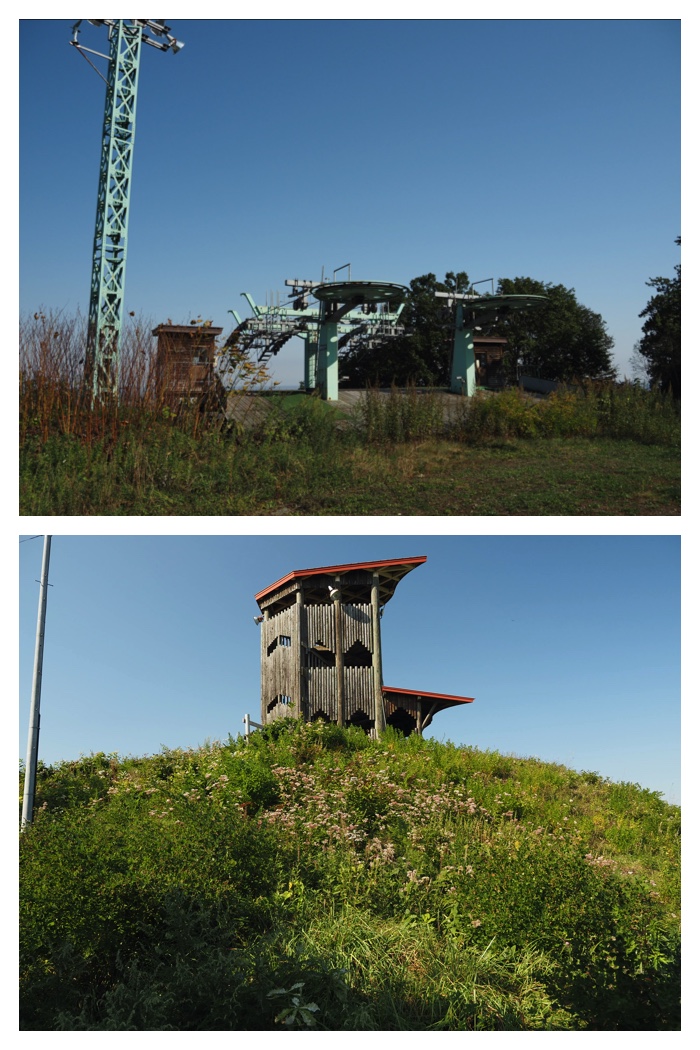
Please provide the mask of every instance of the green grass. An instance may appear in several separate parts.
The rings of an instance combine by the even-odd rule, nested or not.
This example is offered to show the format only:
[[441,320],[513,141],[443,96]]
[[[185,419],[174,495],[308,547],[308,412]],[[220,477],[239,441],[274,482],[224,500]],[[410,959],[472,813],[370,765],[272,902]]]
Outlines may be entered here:
[[23,1030],[255,1030],[292,1029],[406,1031],[677,1030],[679,1026],[679,879],[680,811],[650,791],[539,761],[388,733],[375,742],[358,730],[286,721],[250,738],[140,758],[100,754],[39,769],[35,821],[21,836],[21,1026]]
[[680,513],[680,461],[676,448],[608,438],[525,438],[493,439],[475,446],[434,436],[418,442],[370,443],[359,440],[355,434],[326,429],[318,434],[277,432],[273,425],[265,433],[236,436],[211,431],[195,437],[163,422],[142,439],[121,432],[114,442],[103,440],[87,445],[72,435],[55,434],[45,441],[29,436],[23,444],[20,460],[20,513],[30,515],[440,515],[675,515]]
[[83,395],[79,366],[81,349],[76,329],[42,317],[28,327],[20,385],[20,513],[24,515],[473,515],[676,515],[680,513],[680,410],[672,400],[632,385],[592,384],[537,400],[516,390],[452,400],[449,410],[438,392],[393,390],[388,397],[370,390],[350,413],[302,393],[260,395],[268,409],[255,425],[222,424],[220,418],[160,402],[151,387],[143,323],[135,328],[124,370],[129,381],[119,405],[106,405],[91,413]]

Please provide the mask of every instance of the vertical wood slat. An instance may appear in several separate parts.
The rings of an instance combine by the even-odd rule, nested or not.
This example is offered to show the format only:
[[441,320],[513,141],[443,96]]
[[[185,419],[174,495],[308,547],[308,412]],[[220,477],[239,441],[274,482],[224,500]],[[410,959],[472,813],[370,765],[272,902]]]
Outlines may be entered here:
[[[375,732],[380,732],[385,723],[379,621],[379,574],[372,573],[369,601],[321,602],[305,605],[303,584],[284,596],[290,604],[272,606],[278,610],[272,614],[267,609],[261,631],[261,703],[262,723],[292,713],[307,720],[320,712],[333,721],[346,722],[359,712],[375,724]],[[346,666],[345,654],[358,643],[364,648],[372,666]],[[267,708],[276,698],[290,696],[294,705],[291,712],[286,704],[279,703],[268,713]],[[280,636],[289,637],[291,644],[281,645]]]
[[[303,716],[301,679],[300,606],[296,601],[292,606],[280,610],[272,615],[266,609],[261,634],[261,712],[263,725],[277,717],[284,717],[292,713]],[[276,697],[290,696],[294,707],[290,713],[288,705],[280,704],[271,711],[266,710]],[[285,645],[280,643],[281,636],[289,638],[291,644]],[[276,642],[274,648],[268,654],[268,649]]]
[[335,626],[332,605],[328,604],[321,605],[310,605],[305,607],[308,636],[308,643],[311,647],[318,641],[323,642],[331,651],[336,652]]
[[366,604],[355,603],[343,605],[343,629],[342,633],[343,643],[343,648],[346,653],[355,641],[360,641],[371,653],[372,647],[372,637],[371,606]]
[[374,709],[372,667],[344,667],[346,695],[347,699],[345,715],[346,721],[357,711],[361,711],[371,719],[375,717]]

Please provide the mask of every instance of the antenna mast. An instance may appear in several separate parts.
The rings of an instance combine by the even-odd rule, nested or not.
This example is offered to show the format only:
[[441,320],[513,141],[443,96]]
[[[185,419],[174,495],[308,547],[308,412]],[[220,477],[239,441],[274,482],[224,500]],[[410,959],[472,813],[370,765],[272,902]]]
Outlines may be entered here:
[[[103,55],[82,46],[78,41],[82,19],[73,26],[73,37],[71,42],[92,65],[87,53],[108,59],[108,68],[93,253],[85,371],[86,386],[91,390],[93,402],[118,397],[120,338],[124,296],[129,202],[131,186],[138,78],[142,42],[163,50],[180,51],[184,45],[173,37],[164,22],[156,20],[86,20],[95,26],[107,25],[109,35],[109,55]],[[155,40],[147,31],[155,34]]]

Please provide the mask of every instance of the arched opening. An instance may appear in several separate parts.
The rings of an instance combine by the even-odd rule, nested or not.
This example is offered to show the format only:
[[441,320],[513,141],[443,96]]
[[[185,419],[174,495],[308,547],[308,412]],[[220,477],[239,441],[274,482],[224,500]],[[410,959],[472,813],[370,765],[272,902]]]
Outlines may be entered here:
[[370,719],[366,713],[358,709],[353,714],[346,722],[348,726],[352,725],[360,728],[364,731],[369,734],[374,727],[375,723],[374,719]]
[[386,719],[387,725],[390,725],[405,736],[409,736],[416,728],[416,719],[411,714],[401,707],[397,707]]
[[308,668],[314,668],[334,666],[336,661],[335,654],[322,640],[318,640],[305,650],[305,663]]
[[356,640],[344,654],[343,662],[346,667],[372,667],[372,654],[362,642]]

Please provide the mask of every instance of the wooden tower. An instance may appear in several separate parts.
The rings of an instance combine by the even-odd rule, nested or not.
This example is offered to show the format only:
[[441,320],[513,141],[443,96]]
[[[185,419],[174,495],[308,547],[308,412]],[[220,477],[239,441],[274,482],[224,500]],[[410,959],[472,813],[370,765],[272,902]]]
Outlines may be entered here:
[[422,732],[437,711],[461,703],[473,702],[471,698],[383,687],[380,619],[401,578],[428,558],[420,557],[348,564],[293,571],[255,596],[262,615],[255,620],[261,624],[261,721],[264,726],[277,718],[293,716],[309,721],[319,718],[343,725],[357,725],[377,737],[388,723],[405,733]]

